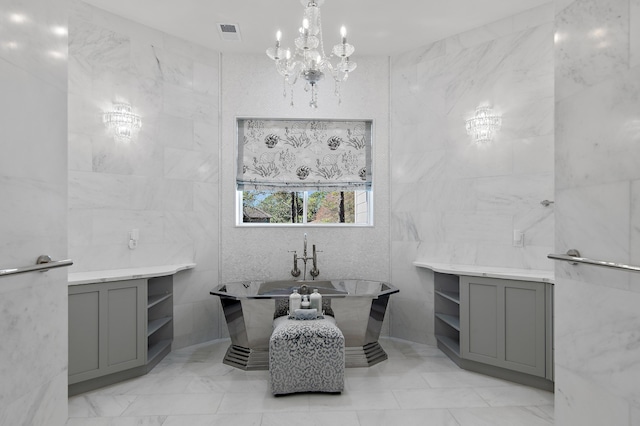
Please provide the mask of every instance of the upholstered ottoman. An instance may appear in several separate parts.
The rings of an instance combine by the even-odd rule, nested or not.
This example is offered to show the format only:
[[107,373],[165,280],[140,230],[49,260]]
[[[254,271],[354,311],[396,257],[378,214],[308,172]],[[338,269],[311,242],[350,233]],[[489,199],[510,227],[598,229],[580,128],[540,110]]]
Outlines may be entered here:
[[274,330],[271,336],[269,346],[269,367],[272,391],[273,395],[301,392],[328,392],[337,393],[342,392],[344,385],[345,351],[344,346],[344,336],[331,317],[313,320],[290,320],[287,316],[274,319]]

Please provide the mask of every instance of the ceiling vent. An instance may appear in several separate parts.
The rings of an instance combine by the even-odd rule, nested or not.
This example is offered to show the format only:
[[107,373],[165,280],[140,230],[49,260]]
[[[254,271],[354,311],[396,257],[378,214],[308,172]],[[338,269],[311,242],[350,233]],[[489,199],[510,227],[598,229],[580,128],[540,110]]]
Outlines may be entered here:
[[218,31],[222,40],[229,41],[241,41],[239,26],[236,24],[232,24],[218,23]]

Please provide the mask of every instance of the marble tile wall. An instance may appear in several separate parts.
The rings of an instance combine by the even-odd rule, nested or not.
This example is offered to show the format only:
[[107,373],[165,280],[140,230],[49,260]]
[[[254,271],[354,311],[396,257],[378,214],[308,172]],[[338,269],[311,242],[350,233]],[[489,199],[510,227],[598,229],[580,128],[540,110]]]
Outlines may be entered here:
[[[56,259],[67,259],[67,32],[67,0],[9,0],[0,4],[0,127],[2,134],[0,161],[0,236],[0,269],[33,265],[40,254],[47,254]],[[0,378],[0,425],[63,426],[67,419],[67,351],[68,341],[66,268],[0,277]]]
[[[640,0],[565,0],[556,2],[555,83],[556,91],[556,226],[555,251],[560,254],[574,247],[585,257],[634,265],[640,264],[640,66]],[[637,384],[640,379],[640,349],[638,334],[640,326],[640,277],[636,274],[583,265],[577,266],[559,263],[555,266],[555,379],[556,383],[555,412],[557,424],[597,425],[601,424],[636,425],[640,423],[640,392]]]
[[[388,167],[389,138],[388,57],[353,57],[359,66],[343,87],[343,98],[341,106],[333,95],[333,83],[330,78],[321,81],[318,98],[319,108],[314,110],[308,106],[310,95],[299,87],[294,95],[294,107],[289,106],[289,100],[283,98],[283,82],[267,55],[241,55],[223,54],[221,78],[222,102],[221,129],[221,216],[221,282],[248,279],[291,279],[292,257],[290,250],[302,250],[304,233],[308,233],[308,241],[322,251],[318,256],[320,278],[359,278],[385,281],[389,279],[389,176]],[[236,208],[235,169],[236,117],[356,119],[373,119],[374,191],[374,226],[363,228],[313,227],[244,228],[235,226]]]
[[[554,266],[545,257],[552,250],[554,229],[553,208],[545,208],[539,202],[553,199],[554,112],[553,61],[554,6],[550,3],[456,36],[392,57],[390,74],[391,160],[391,280],[401,288],[400,296],[392,300],[392,335],[418,342],[433,343],[433,274],[412,265],[415,259],[461,264],[549,270]],[[477,106],[486,102],[502,115],[503,125],[495,140],[483,146],[476,145],[465,132],[465,120],[473,116]],[[515,229],[524,231],[524,247],[514,247],[511,240]]]
[[[77,0],[72,0],[69,25],[69,252],[75,261],[74,272],[157,265],[196,261],[196,269],[178,273],[174,279],[174,349],[218,337],[218,305],[207,292],[218,280],[218,166],[219,54],[93,7]],[[128,101],[143,120],[142,128],[131,143],[116,142],[102,124],[101,116],[115,101]],[[136,250],[128,249],[129,231],[139,228],[140,238]]]

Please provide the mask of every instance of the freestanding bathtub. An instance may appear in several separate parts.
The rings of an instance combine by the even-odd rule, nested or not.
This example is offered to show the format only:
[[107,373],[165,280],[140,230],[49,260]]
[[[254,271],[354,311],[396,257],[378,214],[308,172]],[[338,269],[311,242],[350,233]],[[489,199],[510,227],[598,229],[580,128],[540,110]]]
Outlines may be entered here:
[[210,294],[220,297],[231,340],[231,344],[226,353],[223,363],[245,370],[268,370],[268,350],[274,317],[286,314],[289,295],[297,288],[301,294],[310,293],[317,288],[323,297],[323,307],[326,313],[332,313],[338,326],[345,337],[345,367],[367,367],[387,359],[387,355],[378,342],[386,309],[390,295],[399,292],[397,288],[387,282],[347,279],[341,280],[296,281],[245,281],[222,284],[213,289]]

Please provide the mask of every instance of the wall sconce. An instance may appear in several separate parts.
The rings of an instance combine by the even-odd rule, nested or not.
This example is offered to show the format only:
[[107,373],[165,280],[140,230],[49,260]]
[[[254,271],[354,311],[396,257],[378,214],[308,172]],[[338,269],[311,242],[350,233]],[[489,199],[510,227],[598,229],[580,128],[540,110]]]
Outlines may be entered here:
[[466,126],[467,134],[473,137],[476,143],[484,143],[492,141],[495,135],[500,129],[502,124],[502,120],[501,116],[497,114],[488,105],[481,105],[476,108],[475,115],[473,118],[466,120]]
[[109,130],[113,130],[115,140],[122,142],[130,142],[134,133],[138,131],[142,126],[141,117],[132,113],[131,105],[124,103],[114,103],[112,111],[105,112],[103,115],[103,122]]

